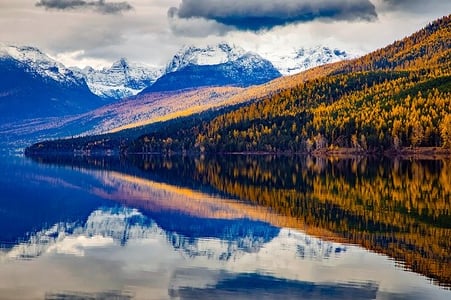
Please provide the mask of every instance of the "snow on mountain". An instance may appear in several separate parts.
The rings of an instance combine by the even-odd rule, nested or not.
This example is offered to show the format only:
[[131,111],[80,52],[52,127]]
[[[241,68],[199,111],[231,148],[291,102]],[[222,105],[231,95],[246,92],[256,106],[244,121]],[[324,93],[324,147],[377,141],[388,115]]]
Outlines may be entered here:
[[143,64],[133,63],[122,57],[121,59],[113,63],[111,67],[100,70],[96,70],[90,67],[87,67],[83,69],[75,68],[72,69],[83,77],[84,77],[89,87],[93,93],[101,97],[109,98],[120,99],[138,94],[140,91],[154,83],[156,79],[160,77],[163,71],[162,68],[148,66]]
[[223,43],[204,47],[186,46],[178,51],[167,65],[163,76],[156,81],[154,85],[144,91],[145,92],[169,90],[189,88],[188,84],[196,86],[219,85],[231,85],[246,86],[263,83],[278,77],[280,73],[284,75],[292,75],[317,66],[357,57],[358,55],[335,48],[323,46],[318,46],[311,48],[300,48],[287,53],[282,52],[260,53],[260,54],[249,52],[240,47]]
[[245,70],[245,77],[254,76],[261,77],[266,68],[268,80],[277,77],[273,71],[273,65],[282,75],[291,75],[316,66],[341,60],[353,58],[357,56],[340,50],[322,46],[311,48],[301,48],[288,53],[263,53],[261,58],[259,54],[248,52],[239,46],[221,43],[204,47],[188,46],[181,48],[164,68],[129,62],[127,59],[123,58],[113,63],[111,67],[100,70],[96,70],[91,67],[80,69],[76,67],[68,68],[48,56],[35,47],[0,44],[0,59],[11,58],[20,63],[30,72],[34,72],[44,77],[48,77],[59,82],[80,85],[82,80],[85,80],[91,92],[101,97],[119,99],[135,95],[151,85],[164,75],[182,70],[190,66],[207,66],[222,65],[226,67],[220,72],[225,73],[224,77],[236,77],[240,74],[227,74],[228,71],[236,73],[236,68]]
[[215,45],[210,45],[205,47],[185,46],[176,53],[171,61],[166,65],[165,73],[169,73],[178,71],[190,65],[204,66],[207,65],[217,65],[226,63],[231,61],[235,61],[246,53],[245,49],[235,46],[231,46],[223,42]]
[[281,76],[280,72],[275,68],[271,62],[265,59],[256,53],[248,52],[241,48],[236,46],[231,46],[225,43],[218,43],[220,44],[207,46],[203,48],[192,46],[183,47],[166,66],[165,74],[161,77],[151,86],[142,91],[142,94],[153,92],[170,91],[209,86],[234,86],[245,87],[253,85],[257,85],[265,83]]
[[49,77],[54,80],[63,83],[70,83],[79,85],[81,78],[76,75],[73,71],[67,68],[62,64],[49,57],[37,48],[29,46],[21,46],[9,45],[0,43],[0,59],[12,59],[22,64],[26,68],[29,73],[36,73],[44,77]]
[[334,48],[330,48],[325,46],[318,46],[310,48],[302,48],[294,50],[288,53],[263,53],[262,56],[270,60],[277,69],[284,75],[292,75],[314,67],[347,59],[352,59],[358,57],[359,55]]

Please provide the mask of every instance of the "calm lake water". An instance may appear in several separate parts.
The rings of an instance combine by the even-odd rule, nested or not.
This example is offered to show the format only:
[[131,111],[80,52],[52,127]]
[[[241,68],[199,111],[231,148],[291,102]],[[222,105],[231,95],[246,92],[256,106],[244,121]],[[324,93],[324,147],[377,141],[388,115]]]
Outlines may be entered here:
[[20,157],[0,156],[0,299],[451,299],[451,160],[420,161],[373,159],[330,160],[310,157],[232,156],[205,158],[176,157],[84,158],[47,158],[31,159]]

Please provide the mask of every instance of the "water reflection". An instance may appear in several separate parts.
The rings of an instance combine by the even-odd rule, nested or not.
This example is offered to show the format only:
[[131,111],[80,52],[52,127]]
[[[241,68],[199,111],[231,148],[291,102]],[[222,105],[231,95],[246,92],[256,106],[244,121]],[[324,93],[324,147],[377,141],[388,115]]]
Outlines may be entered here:
[[155,157],[135,162],[150,173],[165,174],[190,179],[199,182],[225,194],[247,202],[269,207],[276,212],[296,219],[295,228],[300,225],[311,233],[322,236],[321,231],[331,232],[337,237],[343,238],[347,241],[390,256],[397,260],[408,268],[426,275],[447,286],[451,283],[451,162],[447,160],[415,161],[401,160],[383,160],[373,161],[367,158],[327,160],[323,158],[303,157],[275,157],[271,156],[257,157],[234,156],[208,158],[190,163],[182,160],[168,162],[163,159]]
[[[164,299],[235,298],[242,299],[283,297],[288,298],[334,299],[341,298],[366,299],[424,298],[447,299],[451,292],[432,285],[423,277],[396,267],[392,258],[444,285],[449,284],[447,270],[450,266],[449,189],[440,178],[450,173],[447,161],[416,162],[328,161],[310,158],[233,156],[196,159],[179,157],[167,158],[160,157],[132,158],[127,161],[116,158],[39,158],[40,165],[24,160],[0,163],[9,175],[0,177],[2,193],[1,212],[11,224],[0,232],[0,294],[8,296],[20,294],[23,299],[43,298],[54,299],[113,298]],[[424,187],[412,185],[420,178],[425,183]],[[424,193],[421,197],[413,198],[418,188]],[[366,249],[388,254],[389,257],[374,254]],[[433,209],[423,209],[433,204]]]
[[[215,298],[224,299],[325,299],[375,299],[377,295],[378,286],[371,283],[337,284],[314,284],[310,282],[306,282],[293,280],[286,280],[266,275],[256,274],[241,274],[237,276],[227,274],[221,274],[221,280],[215,285],[200,288],[190,286],[170,290],[170,296],[183,299],[211,299]],[[181,277],[214,277],[218,275],[208,269],[199,274],[198,270],[183,270],[183,272],[177,273],[176,276]],[[240,295],[237,298],[236,294]]]
[[87,293],[79,292],[64,292],[48,293],[44,296],[46,300],[76,300],[78,299],[82,300],[91,299],[106,299],[123,300],[134,299],[133,294],[121,291],[108,291],[104,292]]

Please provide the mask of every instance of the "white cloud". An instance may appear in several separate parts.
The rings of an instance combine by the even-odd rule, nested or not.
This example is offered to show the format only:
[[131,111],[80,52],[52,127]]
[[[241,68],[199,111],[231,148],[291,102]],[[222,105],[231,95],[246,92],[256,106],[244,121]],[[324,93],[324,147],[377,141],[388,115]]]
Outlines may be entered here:
[[209,20],[200,18],[180,18],[175,14],[171,14],[169,11],[169,20],[168,18],[170,28],[172,32],[176,35],[192,37],[197,37],[201,38],[210,36],[215,35],[220,36],[224,36],[228,32],[233,30],[233,27],[221,24],[213,20]]
[[96,59],[85,57],[85,50],[81,49],[82,50],[78,50],[67,52],[63,52],[59,53],[53,58],[68,67],[79,66],[77,67],[83,68],[87,66],[93,67],[95,69],[102,69],[103,67],[107,67],[111,64],[108,60],[100,59]]

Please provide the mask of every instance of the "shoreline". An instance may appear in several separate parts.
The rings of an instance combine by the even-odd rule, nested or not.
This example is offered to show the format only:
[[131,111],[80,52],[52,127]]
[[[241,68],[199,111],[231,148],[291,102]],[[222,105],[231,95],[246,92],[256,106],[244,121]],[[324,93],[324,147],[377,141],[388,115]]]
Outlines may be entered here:
[[383,150],[366,150],[355,148],[318,149],[310,152],[301,152],[279,151],[275,152],[263,151],[222,152],[212,153],[207,152],[189,151],[182,152],[180,151],[170,151],[169,153],[157,152],[128,152],[122,153],[116,150],[107,149],[100,151],[85,151],[81,152],[76,150],[72,151],[47,151],[31,152],[25,151],[24,155],[28,157],[53,156],[95,157],[128,156],[144,155],[149,156],[156,156],[160,155],[165,156],[179,155],[188,156],[229,155],[239,155],[264,156],[268,155],[285,156],[304,156],[308,155],[316,157],[331,158],[368,158],[366,157],[378,158],[385,157],[393,159],[399,158],[404,159],[410,159],[431,160],[451,158],[451,149],[439,147],[405,147],[407,148]]
[[317,156],[346,158],[353,157],[385,157],[393,159],[397,158],[410,159],[422,159],[420,160],[451,158],[451,149],[444,148],[440,147],[406,147],[398,149],[378,150],[367,150],[352,148],[344,148],[330,149],[316,150],[312,152],[312,155]]

